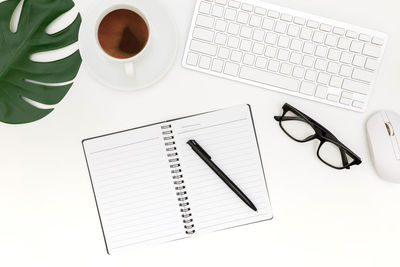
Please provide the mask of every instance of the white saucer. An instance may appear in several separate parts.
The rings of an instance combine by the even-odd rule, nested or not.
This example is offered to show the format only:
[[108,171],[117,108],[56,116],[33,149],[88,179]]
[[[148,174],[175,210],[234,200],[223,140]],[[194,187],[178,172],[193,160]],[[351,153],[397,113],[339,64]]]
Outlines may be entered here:
[[[96,3],[89,15],[84,18],[79,33],[79,47],[83,62],[97,80],[109,87],[126,91],[131,90],[135,90],[147,87],[160,80],[168,71],[171,67],[176,57],[178,46],[178,38],[177,27],[161,1],[157,0],[146,1],[140,0],[110,0]],[[134,6],[143,12],[149,22],[151,31],[149,43],[146,53],[135,65],[136,76],[132,76],[125,74],[124,64],[111,61],[104,57],[103,52],[97,43],[96,23],[103,12],[109,7],[120,4],[126,4]]]

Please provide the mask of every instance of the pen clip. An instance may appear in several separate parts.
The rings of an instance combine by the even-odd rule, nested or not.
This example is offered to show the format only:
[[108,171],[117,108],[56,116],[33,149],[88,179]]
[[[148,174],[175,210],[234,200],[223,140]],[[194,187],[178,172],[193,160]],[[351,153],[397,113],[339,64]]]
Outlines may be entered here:
[[211,160],[211,156],[194,140],[192,139],[187,142],[188,145],[191,146],[192,149],[203,155],[209,159]]

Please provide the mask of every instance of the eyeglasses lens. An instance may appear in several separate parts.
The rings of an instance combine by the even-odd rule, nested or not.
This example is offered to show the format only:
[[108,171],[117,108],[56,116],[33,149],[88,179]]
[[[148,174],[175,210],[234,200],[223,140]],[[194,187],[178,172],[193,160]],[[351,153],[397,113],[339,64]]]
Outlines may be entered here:
[[285,132],[289,135],[296,140],[301,142],[306,140],[315,134],[315,130],[312,128],[310,124],[301,117],[290,111],[289,111],[284,114],[284,115],[281,121],[281,125]]

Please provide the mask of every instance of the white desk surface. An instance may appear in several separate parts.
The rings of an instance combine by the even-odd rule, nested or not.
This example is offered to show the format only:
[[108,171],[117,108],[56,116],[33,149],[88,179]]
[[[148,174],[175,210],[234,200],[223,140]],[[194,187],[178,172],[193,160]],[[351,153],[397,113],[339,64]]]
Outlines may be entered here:
[[[368,151],[365,124],[371,114],[381,109],[392,109],[400,114],[400,41],[398,12],[400,5],[394,0],[328,0],[268,0],[273,3],[387,32],[390,38],[377,84],[367,111],[361,114],[210,76],[182,68],[180,62],[195,0],[168,0],[168,7],[175,16],[180,29],[180,47],[178,57],[173,67],[166,77],[154,86],[137,92],[123,93],[105,87],[95,81],[83,65],[74,85],[65,98],[48,117],[34,123],[16,126],[1,124],[0,152],[0,266],[16,266],[113,266],[308,266],[340,267],[400,266],[399,250],[400,230],[400,186],[382,181],[375,173]],[[93,195],[81,145],[84,138],[176,117],[233,105],[247,103],[252,105],[274,213],[274,220],[189,239],[149,247],[109,257],[106,253]],[[272,116],[280,114],[282,106],[286,101],[323,123],[363,158],[363,164],[348,171],[337,171],[322,164],[315,156],[316,143],[299,144],[290,140],[280,129]],[[94,0],[75,1],[84,19]]]

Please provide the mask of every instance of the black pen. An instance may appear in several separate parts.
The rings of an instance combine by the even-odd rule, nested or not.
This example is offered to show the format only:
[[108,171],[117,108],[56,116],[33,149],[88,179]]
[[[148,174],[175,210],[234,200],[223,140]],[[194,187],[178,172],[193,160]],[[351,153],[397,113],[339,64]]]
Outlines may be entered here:
[[187,143],[202,160],[214,171],[231,190],[244,202],[252,209],[257,212],[257,208],[255,206],[245,194],[229,179],[227,175],[225,175],[221,169],[211,160],[211,156],[194,140],[189,140]]

